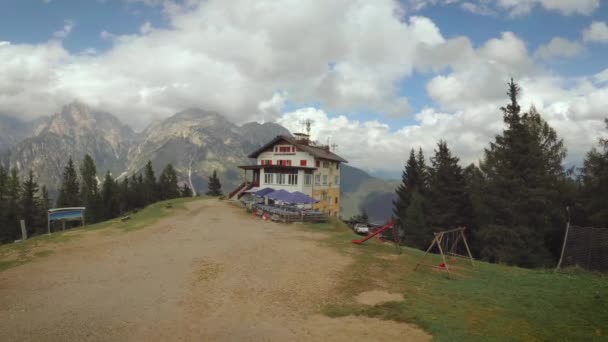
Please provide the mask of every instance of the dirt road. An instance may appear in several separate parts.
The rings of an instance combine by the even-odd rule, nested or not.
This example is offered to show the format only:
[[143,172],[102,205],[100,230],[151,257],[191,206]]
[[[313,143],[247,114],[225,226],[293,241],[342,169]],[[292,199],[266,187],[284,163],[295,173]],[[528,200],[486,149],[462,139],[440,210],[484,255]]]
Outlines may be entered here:
[[0,273],[0,340],[5,341],[319,341],[429,340],[429,336],[417,328],[404,324],[359,317],[333,319],[318,314],[320,307],[329,301],[340,271],[350,263],[350,259],[319,243],[325,235],[305,232],[293,226],[255,220],[229,204],[213,200],[202,200],[189,204],[189,210],[162,220],[140,231],[125,233],[112,229],[88,232],[82,238],[60,245],[52,255]]

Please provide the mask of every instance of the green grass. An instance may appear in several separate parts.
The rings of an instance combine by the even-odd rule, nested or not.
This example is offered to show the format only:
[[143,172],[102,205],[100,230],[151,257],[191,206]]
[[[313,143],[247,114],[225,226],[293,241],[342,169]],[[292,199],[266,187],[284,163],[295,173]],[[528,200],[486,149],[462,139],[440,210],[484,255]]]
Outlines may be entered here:
[[[130,219],[122,223],[119,218],[112,221],[114,228],[127,232],[141,229],[149,225],[158,220],[167,216],[175,210],[186,210],[185,203],[195,200],[202,199],[204,198],[199,197],[197,198],[182,198],[155,203],[135,213],[129,215]],[[171,204],[171,208],[166,208],[169,203]],[[101,228],[105,227],[103,222]]]
[[[34,237],[23,242],[0,245],[0,272],[24,264],[33,260],[51,255],[53,252],[45,247],[50,247],[54,244],[61,244],[79,239],[86,233],[94,230],[99,231],[103,234],[116,231],[121,232],[128,232],[141,229],[178,210],[187,210],[186,203],[197,200],[206,199],[206,197],[198,197],[194,198],[182,198],[159,202],[148,206],[136,213],[130,214],[130,219],[124,222],[119,219],[115,219],[86,226]],[[170,202],[171,208],[166,207]]]
[[[466,266],[465,260],[460,259],[455,263],[453,279],[448,279],[444,273],[430,268],[422,268],[414,273],[413,268],[423,252],[405,247],[399,255],[393,245],[380,243],[373,239],[360,246],[351,243],[357,236],[342,224],[334,221],[328,224],[307,226],[309,230],[329,232],[330,236],[325,243],[353,257],[356,261],[341,276],[335,303],[326,306],[323,311],[326,315],[334,317],[353,315],[360,315],[398,321],[414,323],[431,333],[437,341],[510,341],[514,340],[535,341],[582,341],[605,340],[608,335],[608,276],[581,271],[554,274],[551,270],[532,270],[480,262],[476,262],[475,267]],[[404,294],[404,300],[373,306],[359,305],[354,298],[359,292],[377,289]],[[439,258],[433,254],[425,263],[440,264]]]

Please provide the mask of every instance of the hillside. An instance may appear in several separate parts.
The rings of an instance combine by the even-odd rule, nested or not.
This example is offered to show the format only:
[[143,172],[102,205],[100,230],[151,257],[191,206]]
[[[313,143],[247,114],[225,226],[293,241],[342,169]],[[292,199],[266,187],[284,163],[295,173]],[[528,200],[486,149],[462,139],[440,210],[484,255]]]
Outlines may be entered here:
[[[413,269],[423,252],[409,247],[397,254],[394,245],[373,240],[356,247],[350,241],[356,237],[349,228],[337,221],[314,225],[285,225],[254,219],[242,209],[214,199],[178,199],[168,209],[165,202],[157,203],[133,215],[130,221],[113,220],[84,228],[37,237],[23,243],[0,246],[0,297],[5,299],[0,309],[4,325],[0,325],[0,334],[9,340],[32,341],[45,340],[235,340],[298,340],[302,335],[317,340],[389,340],[429,341],[507,340],[528,341],[599,341],[605,339],[608,316],[606,276],[576,270],[560,273],[544,270],[531,270],[476,261],[473,267],[461,260],[449,259],[452,279],[447,279],[444,272],[429,268]],[[432,254],[426,262],[436,266],[442,261]],[[243,321],[252,323],[243,329]]]
[[342,183],[341,182],[342,197],[341,214],[343,218],[347,219],[355,215],[359,214],[361,208],[365,209],[372,223],[380,223],[385,221],[392,216],[393,208],[393,201],[395,198],[395,190],[398,185],[398,181],[389,181],[373,177],[364,171],[344,164],[341,171]]

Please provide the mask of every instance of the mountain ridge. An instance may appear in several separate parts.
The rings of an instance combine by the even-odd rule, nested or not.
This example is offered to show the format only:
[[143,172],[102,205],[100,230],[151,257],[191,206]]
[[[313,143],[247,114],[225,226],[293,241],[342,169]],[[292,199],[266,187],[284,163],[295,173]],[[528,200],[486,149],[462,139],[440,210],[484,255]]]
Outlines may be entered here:
[[[13,126],[18,127],[4,145],[12,150],[4,159],[12,166],[17,167],[22,177],[31,169],[36,171],[39,183],[47,185],[52,194],[56,192],[61,180],[63,169],[71,156],[78,166],[85,154],[90,154],[96,163],[100,180],[108,170],[117,180],[141,172],[147,162],[150,161],[157,176],[167,164],[171,163],[177,171],[180,183],[186,183],[198,193],[205,192],[209,175],[215,170],[222,181],[224,191],[229,192],[243,180],[238,166],[252,163],[247,155],[277,135],[291,135],[290,131],[278,124],[252,122],[236,125],[217,112],[196,108],[188,108],[160,121],[152,123],[138,134],[109,112],[93,110],[84,103],[75,101],[63,107],[61,111],[48,117],[27,122],[16,119],[0,119],[0,132],[10,130]],[[364,171],[345,164],[342,170],[343,216],[347,218],[358,213],[360,207],[366,208],[372,219],[386,219],[385,214],[381,208],[386,206],[387,200],[373,200],[373,196],[390,198],[390,194],[395,192],[392,183],[373,177]]]

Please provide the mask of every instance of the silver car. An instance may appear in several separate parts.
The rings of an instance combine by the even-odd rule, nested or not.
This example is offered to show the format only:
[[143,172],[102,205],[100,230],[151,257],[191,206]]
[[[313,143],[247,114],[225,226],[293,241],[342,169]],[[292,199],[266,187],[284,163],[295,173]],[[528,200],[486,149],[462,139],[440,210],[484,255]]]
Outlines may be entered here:
[[369,232],[369,226],[366,224],[360,223],[358,223],[354,225],[353,229],[356,233],[363,234],[368,234]]

